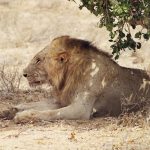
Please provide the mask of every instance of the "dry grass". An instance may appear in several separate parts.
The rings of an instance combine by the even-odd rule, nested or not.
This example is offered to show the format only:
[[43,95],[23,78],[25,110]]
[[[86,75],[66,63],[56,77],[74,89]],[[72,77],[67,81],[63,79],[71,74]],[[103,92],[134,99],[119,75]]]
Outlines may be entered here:
[[4,64],[0,66],[0,91],[11,92],[15,92],[19,90],[20,88],[21,81],[22,77],[22,74],[21,76],[18,70],[18,67],[14,66],[10,69],[10,68],[8,69],[5,64]]

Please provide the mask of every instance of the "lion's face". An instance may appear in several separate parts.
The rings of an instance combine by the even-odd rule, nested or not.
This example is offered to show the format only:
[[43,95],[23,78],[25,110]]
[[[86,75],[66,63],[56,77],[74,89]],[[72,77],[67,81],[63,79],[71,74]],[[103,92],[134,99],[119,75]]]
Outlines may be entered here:
[[66,66],[68,59],[67,55],[64,51],[60,51],[56,48],[52,47],[47,47],[49,48],[46,48],[37,54],[35,56],[31,61],[28,66],[24,69],[23,76],[27,78],[28,81],[30,86],[35,86],[40,85],[46,83],[50,84],[55,87],[60,88],[66,72],[67,64]]
[[30,86],[35,86],[40,85],[47,82],[47,73],[44,66],[45,64],[45,53],[42,51],[37,54],[35,56],[31,61],[28,66],[24,69],[23,74],[23,76],[27,78],[28,81]]

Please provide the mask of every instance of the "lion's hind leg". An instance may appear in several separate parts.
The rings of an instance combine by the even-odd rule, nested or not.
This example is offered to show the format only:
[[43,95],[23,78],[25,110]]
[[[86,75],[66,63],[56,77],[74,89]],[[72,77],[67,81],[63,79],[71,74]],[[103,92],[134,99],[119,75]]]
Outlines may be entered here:
[[117,115],[121,114],[121,95],[119,94],[116,93],[118,92],[113,92],[114,91],[110,92],[107,92],[101,95],[97,100],[94,105],[95,113],[93,111],[93,116],[96,117],[107,116],[105,115],[114,116],[119,116]]

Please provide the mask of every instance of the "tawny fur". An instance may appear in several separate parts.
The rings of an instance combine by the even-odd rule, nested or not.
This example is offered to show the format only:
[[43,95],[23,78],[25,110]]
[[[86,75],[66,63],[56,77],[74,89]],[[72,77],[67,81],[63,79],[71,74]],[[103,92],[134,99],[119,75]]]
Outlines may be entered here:
[[90,42],[78,39],[72,38],[68,36],[63,36],[55,39],[44,49],[40,52],[32,59],[30,63],[24,71],[24,75],[28,80],[30,85],[34,86],[46,83],[52,85],[53,89],[52,95],[56,102],[56,106],[53,111],[49,106],[50,109],[46,111],[30,110],[23,111],[18,113],[15,118],[16,122],[24,121],[31,119],[49,120],[58,119],[89,119],[92,114],[93,114],[92,110],[95,109],[98,114],[102,114],[119,115],[122,110],[122,101],[128,100],[132,104],[143,99],[150,100],[150,78],[145,71],[134,69],[125,68],[120,66],[112,60],[110,56],[106,53],[100,50],[93,46]]

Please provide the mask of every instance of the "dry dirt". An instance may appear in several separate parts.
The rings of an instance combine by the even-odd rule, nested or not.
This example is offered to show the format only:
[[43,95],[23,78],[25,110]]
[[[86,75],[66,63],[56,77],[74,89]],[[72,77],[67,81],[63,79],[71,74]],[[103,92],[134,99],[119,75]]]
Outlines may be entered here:
[[[65,120],[61,120],[49,122],[43,121],[35,123],[31,122],[27,124],[15,124],[12,120],[8,120],[3,116],[0,121],[0,150],[5,150],[22,149],[26,150],[32,148],[33,150],[44,149],[90,149],[110,150],[112,149],[116,150],[120,149],[131,150],[150,150],[150,128],[148,120],[142,116],[141,112],[134,114],[124,114],[123,116],[116,118],[109,117],[97,118],[93,118],[90,120],[79,120],[73,121]],[[37,100],[45,99],[48,97],[48,93],[45,91],[31,91],[20,91],[12,93],[5,93],[1,92],[0,111],[1,118],[3,113],[10,106],[16,104],[26,102],[31,102]],[[6,112],[4,116],[7,116]]]
[[[13,120],[8,120],[4,117],[9,115],[5,111],[12,105],[24,102],[38,101],[39,100],[48,98],[48,93],[42,90],[31,90],[26,81],[22,78],[18,92],[6,91],[1,79],[0,81],[0,90],[3,89],[0,93],[0,117],[3,119],[0,119],[0,150],[12,150],[16,149],[21,150],[26,150],[31,149],[36,150],[40,149],[47,150],[64,149],[103,150],[150,150],[150,118],[144,118],[144,112],[139,112],[135,114],[125,114],[121,117],[115,118],[108,117],[98,118],[94,118],[90,120],[84,121],[79,120],[75,121],[66,121],[64,120],[60,121],[46,122],[44,121],[36,123],[20,124],[14,124]],[[108,34],[105,29],[98,29],[97,24],[99,18],[91,14],[85,9],[79,10],[76,3],[70,2],[66,0],[12,0],[0,0],[0,65],[5,64],[7,73],[9,73],[14,70],[12,66],[17,66],[20,73],[24,67],[36,53],[44,47],[55,37],[63,35],[68,35],[90,41],[98,47],[110,53],[111,52]],[[150,43],[143,40],[142,43],[142,48],[135,53],[128,51],[122,53],[118,62],[122,66],[145,69],[150,71],[150,50],[149,52]]]

